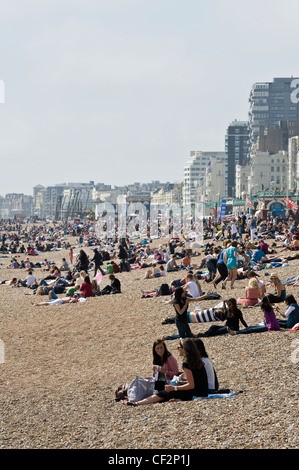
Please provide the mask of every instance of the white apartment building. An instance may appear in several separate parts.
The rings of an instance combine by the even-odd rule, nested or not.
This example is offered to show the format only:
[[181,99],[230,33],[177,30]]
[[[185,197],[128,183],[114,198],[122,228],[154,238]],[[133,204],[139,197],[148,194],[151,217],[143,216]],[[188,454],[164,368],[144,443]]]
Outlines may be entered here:
[[249,179],[251,172],[251,165],[236,165],[236,198],[239,198],[244,199],[246,194],[248,194],[248,190],[249,184],[248,186]]
[[224,198],[226,194],[225,175],[225,162],[216,159],[212,157],[210,163],[206,169],[205,180],[205,191],[204,198],[202,198],[202,202],[210,203],[214,203],[218,202]]
[[[226,152],[214,152],[190,151],[190,157],[186,164],[184,168],[183,195],[183,204],[186,205],[193,204],[201,201],[204,194],[206,169],[211,160],[212,157],[225,163],[226,161]],[[226,170],[226,163],[225,166],[225,172],[224,176],[226,181],[227,177]]]
[[287,191],[288,185],[288,153],[285,151],[279,151],[278,153],[264,152],[256,150],[252,154],[251,171],[248,180],[248,192],[251,194],[255,194],[260,191]]

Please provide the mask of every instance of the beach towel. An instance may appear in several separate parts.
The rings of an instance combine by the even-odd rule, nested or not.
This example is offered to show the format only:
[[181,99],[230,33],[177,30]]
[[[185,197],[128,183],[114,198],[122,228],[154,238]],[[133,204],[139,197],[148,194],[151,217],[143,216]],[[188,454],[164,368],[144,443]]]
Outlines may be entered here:
[[199,397],[195,396],[191,399],[193,400],[200,399],[206,399],[223,398],[229,398],[235,396],[236,394],[235,392],[231,392],[229,393],[220,393],[210,394],[206,397]]
[[210,309],[206,309],[202,310],[196,309],[192,312],[188,312],[189,323],[202,323],[209,322],[220,321],[220,319],[216,314],[214,308],[208,308]]

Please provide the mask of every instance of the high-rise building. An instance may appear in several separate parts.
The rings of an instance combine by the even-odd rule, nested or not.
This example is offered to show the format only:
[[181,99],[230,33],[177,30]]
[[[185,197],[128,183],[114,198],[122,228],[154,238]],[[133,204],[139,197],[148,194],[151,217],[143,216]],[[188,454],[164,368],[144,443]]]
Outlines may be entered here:
[[289,77],[285,78],[274,78],[273,82],[258,82],[253,85],[250,94],[249,101],[250,105],[249,116],[250,138],[250,153],[253,149],[253,145],[257,142],[259,135],[260,127],[272,128],[278,125],[280,121],[295,121],[299,120],[299,78]]
[[261,126],[259,131],[258,146],[258,150],[265,152],[278,152],[281,150],[288,150],[289,139],[294,136],[299,136],[299,121],[280,121],[279,124],[272,128],[266,128],[263,126]]
[[226,132],[225,141],[225,149],[227,164],[227,197],[234,197],[236,192],[236,165],[240,165],[242,166],[246,164],[248,155],[249,147],[249,126],[247,121],[241,121],[235,120],[229,124]]

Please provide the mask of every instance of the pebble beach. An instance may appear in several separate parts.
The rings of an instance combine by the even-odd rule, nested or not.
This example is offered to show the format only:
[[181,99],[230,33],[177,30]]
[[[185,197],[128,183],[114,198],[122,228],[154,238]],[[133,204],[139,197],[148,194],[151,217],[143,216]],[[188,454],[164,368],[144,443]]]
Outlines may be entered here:
[[[116,274],[122,285],[122,293],[89,298],[83,303],[47,306],[34,306],[38,296],[25,295],[30,289],[0,285],[0,333],[4,354],[0,369],[0,449],[272,449],[298,449],[298,391],[299,347],[298,331],[281,330],[255,334],[234,336],[229,335],[205,338],[203,343],[216,370],[221,388],[228,388],[233,392],[243,392],[229,398],[209,399],[197,399],[189,402],[163,403],[133,408],[114,401],[116,387],[125,382],[129,382],[137,376],[148,377],[152,375],[152,344],[157,338],[177,333],[175,324],[161,324],[163,318],[173,315],[173,307],[164,304],[169,297],[142,298],[142,289],[149,290],[159,287],[161,283],[184,277],[184,272],[168,273],[165,279],[144,279],[144,269]],[[0,259],[0,281],[15,277],[24,278],[24,269],[6,269],[11,259],[2,255]],[[234,290],[217,288],[222,300],[244,296],[247,280],[237,280]],[[276,273],[284,280],[299,274],[299,260],[289,261],[289,266],[275,268]],[[242,308],[242,313],[249,326],[264,320],[260,307]],[[61,264],[62,257],[67,257],[67,251],[62,249],[34,256],[34,262],[41,261],[46,257],[56,264]],[[179,340],[166,341],[169,351],[181,362],[177,349]],[[192,332],[196,334],[207,330],[210,324],[191,324]],[[205,308],[218,304],[220,300],[202,300],[198,306]],[[190,263],[199,265],[203,255],[203,247]],[[287,286],[287,293],[292,293],[298,301],[298,287]],[[267,274],[274,271],[263,269],[258,273],[263,281],[267,282]],[[41,268],[35,268],[34,274],[39,281],[45,274]],[[101,280],[101,288],[109,283],[107,275]],[[92,257],[92,247],[83,247],[88,255]],[[159,246],[164,240],[154,240],[152,246]],[[201,281],[202,289],[207,290],[207,283]],[[73,238],[74,251],[79,250]]]

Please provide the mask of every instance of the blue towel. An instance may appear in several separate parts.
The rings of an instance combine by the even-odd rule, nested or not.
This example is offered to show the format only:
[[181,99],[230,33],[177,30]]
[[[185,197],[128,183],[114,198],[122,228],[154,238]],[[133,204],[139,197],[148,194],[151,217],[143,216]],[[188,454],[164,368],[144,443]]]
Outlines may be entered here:
[[272,263],[271,262],[272,268],[281,267],[282,265],[282,263],[276,262]]
[[217,394],[217,393],[213,394],[209,394],[207,397],[197,397],[195,395],[192,399],[194,400],[199,398],[200,399],[205,399],[222,398],[229,398],[234,396],[237,394],[234,392],[230,392],[230,393]]

